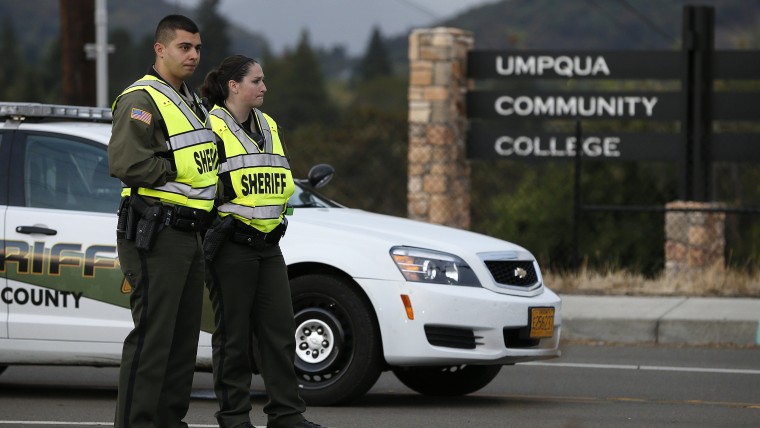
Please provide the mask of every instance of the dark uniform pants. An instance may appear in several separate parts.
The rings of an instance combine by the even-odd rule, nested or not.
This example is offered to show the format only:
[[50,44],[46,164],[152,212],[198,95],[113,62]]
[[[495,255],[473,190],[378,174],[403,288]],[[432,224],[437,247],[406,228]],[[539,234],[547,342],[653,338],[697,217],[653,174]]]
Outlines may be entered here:
[[230,427],[250,421],[250,388],[252,376],[251,362],[252,332],[256,337],[256,344],[260,357],[260,371],[269,399],[263,410],[268,416],[268,427],[289,427],[303,420],[305,405],[298,393],[298,384],[293,365],[295,354],[295,323],[286,266],[279,245],[268,245],[260,249],[226,240],[213,261],[207,265],[207,282],[215,314],[215,330],[212,337],[213,351],[213,369],[215,389],[220,409],[215,415],[221,427]]
[[115,427],[158,427],[163,428],[188,427],[183,421],[189,406],[198,345],[203,297],[204,261],[199,233],[164,228],[156,237],[153,248],[145,252],[138,251],[132,241],[118,239],[118,252],[121,268],[133,289],[130,302],[135,327],[125,339],[121,362]]

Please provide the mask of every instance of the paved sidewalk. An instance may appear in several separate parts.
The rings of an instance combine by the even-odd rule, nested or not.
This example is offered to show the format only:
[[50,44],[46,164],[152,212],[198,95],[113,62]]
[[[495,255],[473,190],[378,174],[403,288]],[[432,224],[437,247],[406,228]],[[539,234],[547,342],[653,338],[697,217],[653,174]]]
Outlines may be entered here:
[[562,338],[570,340],[580,339],[612,342],[635,343],[647,342],[652,343],[701,345],[708,344],[760,345],[760,298],[650,297],[562,295]]

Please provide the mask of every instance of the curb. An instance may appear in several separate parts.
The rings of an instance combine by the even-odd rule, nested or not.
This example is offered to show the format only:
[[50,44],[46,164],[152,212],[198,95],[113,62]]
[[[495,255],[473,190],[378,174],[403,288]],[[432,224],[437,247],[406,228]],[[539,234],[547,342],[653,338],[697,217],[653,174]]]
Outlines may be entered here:
[[590,340],[625,343],[652,343],[663,344],[760,346],[760,299],[748,298],[655,297],[562,295],[562,339],[573,340]]

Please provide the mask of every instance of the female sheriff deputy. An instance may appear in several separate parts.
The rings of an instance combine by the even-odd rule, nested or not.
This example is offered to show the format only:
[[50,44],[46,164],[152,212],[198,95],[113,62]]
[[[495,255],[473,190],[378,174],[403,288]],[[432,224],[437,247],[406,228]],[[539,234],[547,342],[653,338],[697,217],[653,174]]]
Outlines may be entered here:
[[215,313],[215,329],[212,337],[214,382],[219,408],[216,417],[221,427],[250,427],[250,387],[252,375],[249,352],[255,334],[261,373],[270,400],[264,407],[269,428],[321,427],[304,419],[305,404],[298,394],[298,384],[293,365],[295,350],[295,325],[286,265],[278,243],[288,225],[285,215],[288,200],[294,191],[294,183],[285,149],[279,138],[277,125],[273,119],[256,108],[263,104],[266,89],[262,67],[254,60],[241,55],[227,57],[218,67],[207,74],[200,92],[215,106],[210,112],[213,130],[218,136],[219,175],[218,218],[205,236],[204,249],[207,261],[206,279]]

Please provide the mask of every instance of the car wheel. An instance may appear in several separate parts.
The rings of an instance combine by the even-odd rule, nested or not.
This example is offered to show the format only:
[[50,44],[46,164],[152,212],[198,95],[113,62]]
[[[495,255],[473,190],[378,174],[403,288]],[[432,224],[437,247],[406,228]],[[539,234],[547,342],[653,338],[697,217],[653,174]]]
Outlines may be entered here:
[[469,394],[483,388],[495,378],[501,369],[502,365],[459,365],[457,366],[435,367],[404,367],[394,368],[393,372],[402,383],[411,389],[421,394],[435,396],[459,396]]
[[364,395],[377,381],[383,365],[380,337],[371,306],[355,287],[344,280],[333,276],[313,274],[295,278],[290,281],[296,324],[296,348],[295,369],[299,380],[300,394],[307,404],[324,406],[343,404]]

